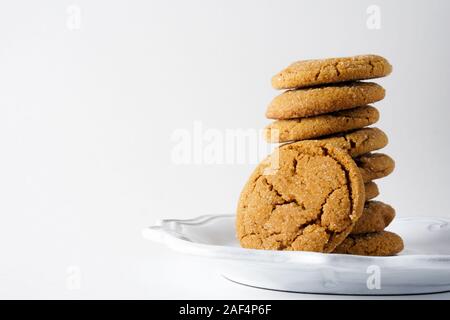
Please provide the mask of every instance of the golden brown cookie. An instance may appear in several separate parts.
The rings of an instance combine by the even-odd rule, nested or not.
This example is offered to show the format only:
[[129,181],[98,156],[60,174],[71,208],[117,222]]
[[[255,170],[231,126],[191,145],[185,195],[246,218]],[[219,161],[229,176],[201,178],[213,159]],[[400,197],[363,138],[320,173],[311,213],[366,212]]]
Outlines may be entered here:
[[385,95],[385,89],[378,84],[367,82],[353,82],[327,86],[293,90],[289,90],[274,98],[268,107],[266,114],[267,118],[280,120],[307,117],[363,106],[383,99]]
[[320,252],[332,252],[349,234],[362,213],[365,198],[363,181],[357,166],[347,152],[335,146],[317,141],[303,141],[281,146],[256,168],[242,191],[238,205],[236,222],[237,236],[242,247],[257,249],[313,251]]
[[379,190],[377,184],[372,181],[370,181],[364,184],[365,190],[365,196],[366,202],[378,196],[379,194]]
[[363,213],[361,217],[357,222],[352,231],[351,234],[361,234],[377,232],[383,231],[387,226],[391,223],[395,216],[395,210],[390,206],[382,202],[378,201],[369,201],[365,203]]
[[398,235],[394,233],[386,231],[357,235],[350,235],[336,248],[335,253],[374,256],[391,256],[397,254],[403,250],[404,246],[402,238]]
[[280,142],[297,141],[315,138],[365,127],[377,122],[379,118],[379,113],[377,109],[371,106],[364,106],[335,112],[316,116],[286,120],[278,120],[269,125],[265,129],[265,139],[269,142],[277,143]]
[[380,56],[374,55],[358,55],[360,56],[349,57],[314,60],[305,60],[295,62],[277,74],[272,79],[272,86],[276,89],[289,89],[307,87],[315,85],[335,83],[356,80],[370,79],[387,76],[392,72],[392,67],[386,59]]
[[327,137],[321,138],[320,141],[328,142],[340,147],[345,150],[347,150],[352,157],[356,157],[385,147],[388,143],[388,138],[386,134],[381,130],[377,128],[365,128],[345,133],[332,135]]
[[395,163],[393,159],[387,155],[382,153],[369,153],[355,158],[355,162],[356,162],[361,172],[363,179],[364,183],[385,177],[392,173],[395,167]]

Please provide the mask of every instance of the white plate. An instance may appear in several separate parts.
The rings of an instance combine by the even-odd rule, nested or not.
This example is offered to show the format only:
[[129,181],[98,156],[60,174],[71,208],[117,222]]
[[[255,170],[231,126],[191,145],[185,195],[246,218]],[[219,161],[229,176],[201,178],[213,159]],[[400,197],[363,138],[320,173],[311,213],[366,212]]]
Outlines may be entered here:
[[235,237],[234,215],[207,215],[187,220],[163,220],[158,225],[146,228],[143,232],[145,238],[160,242],[179,252],[211,258],[211,262],[216,262],[222,275],[228,279],[243,284],[262,288],[286,291],[312,293],[381,295],[392,294],[414,294],[450,291],[450,220],[439,218],[397,218],[388,229],[401,235],[405,243],[405,249],[400,255],[392,257],[373,257],[305,252],[241,249]]

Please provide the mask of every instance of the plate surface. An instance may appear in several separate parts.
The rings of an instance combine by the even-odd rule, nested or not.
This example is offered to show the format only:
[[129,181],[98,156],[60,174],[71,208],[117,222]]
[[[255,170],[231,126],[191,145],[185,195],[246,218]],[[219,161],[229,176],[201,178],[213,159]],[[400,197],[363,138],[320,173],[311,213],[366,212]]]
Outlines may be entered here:
[[235,237],[235,215],[205,215],[193,219],[181,220],[163,220],[156,225],[144,229],[143,234],[145,238],[162,243],[170,248],[179,252],[206,257],[216,264],[221,274],[230,280],[243,284],[267,289],[311,293],[381,295],[393,294],[414,294],[450,291],[450,220],[442,218],[417,217],[411,218],[396,218],[388,229],[401,235],[405,243],[405,249],[400,255],[392,257],[373,257],[305,252],[242,249]]

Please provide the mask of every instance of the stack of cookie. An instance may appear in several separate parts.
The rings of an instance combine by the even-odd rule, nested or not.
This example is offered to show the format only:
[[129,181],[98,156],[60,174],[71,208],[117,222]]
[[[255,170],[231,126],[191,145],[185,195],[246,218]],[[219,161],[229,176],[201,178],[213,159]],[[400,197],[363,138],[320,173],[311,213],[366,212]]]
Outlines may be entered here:
[[[379,120],[379,111],[369,104],[382,100],[386,94],[384,88],[377,84],[360,80],[384,77],[391,73],[392,68],[386,59],[374,54],[345,58],[301,61],[294,63],[273,77],[272,82],[273,87],[285,91],[273,99],[266,112],[266,117],[276,120],[265,128],[265,139],[272,143],[285,143],[276,150],[280,168],[275,174],[267,175],[261,173],[261,168],[267,169],[267,160],[258,167],[242,193],[238,209],[237,225],[238,237],[243,247],[285,250],[302,250],[367,255],[393,255],[403,250],[403,242],[398,235],[384,230],[394,218],[395,212],[392,207],[374,199],[380,193],[374,180],[388,176],[394,170],[394,162],[388,155],[373,152],[387,145],[388,139],[385,133],[378,128],[368,127]],[[355,168],[359,172],[352,177],[350,168]],[[343,150],[348,157],[341,156],[338,150]],[[362,193],[358,191],[358,184],[363,184]]]

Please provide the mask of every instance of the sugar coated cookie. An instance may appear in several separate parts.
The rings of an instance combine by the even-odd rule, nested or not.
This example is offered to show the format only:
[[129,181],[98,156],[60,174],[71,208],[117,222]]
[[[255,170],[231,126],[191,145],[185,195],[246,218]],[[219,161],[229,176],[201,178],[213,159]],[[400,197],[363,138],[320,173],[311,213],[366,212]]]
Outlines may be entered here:
[[331,252],[345,239],[361,216],[365,199],[365,192],[360,172],[354,161],[347,152],[335,146],[318,141],[303,141],[281,146],[270,156],[257,167],[244,187],[238,204],[236,226],[238,238],[242,247],[258,249],[312,251],[319,252]]
[[361,217],[357,222],[352,231],[351,234],[359,234],[377,232],[383,231],[387,226],[391,223],[395,216],[395,210],[390,206],[382,202],[378,201],[369,201],[365,203],[363,213]]
[[377,55],[358,55],[358,56],[338,58],[309,60],[298,61],[293,63],[285,69],[272,77],[272,86],[276,89],[289,89],[305,87],[316,85],[343,82],[347,81],[369,79],[383,77],[389,75],[392,71],[392,67],[386,59]]
[[392,173],[395,167],[395,163],[393,159],[387,155],[382,153],[369,153],[355,158],[355,161],[360,169],[364,182],[367,182],[385,177]]
[[306,117],[328,113],[363,106],[383,99],[385,95],[385,89],[378,84],[367,82],[353,82],[327,86],[286,91],[273,99],[266,111],[266,117],[270,119],[276,119],[281,120]]
[[378,121],[379,117],[379,113],[377,109],[371,106],[363,106],[356,108],[334,112],[327,114],[302,118],[283,120],[279,120],[272,123],[265,128],[265,137],[266,141],[274,143],[282,142],[295,141],[310,139],[361,128],[371,125]]
[[394,233],[386,231],[357,235],[351,235],[344,240],[344,242],[339,245],[334,252],[335,253],[358,255],[377,256],[391,256],[399,253],[403,250],[404,246],[402,238],[398,235]]
[[365,196],[366,202],[371,199],[376,198],[379,194],[379,190],[377,184],[372,181],[370,181],[364,184],[365,190]]
[[377,128],[364,128],[353,131],[340,134],[337,134],[326,137],[320,138],[320,140],[329,143],[331,143],[345,150],[347,150],[352,157],[356,157],[385,147],[388,143],[388,138],[386,134],[381,130]]

